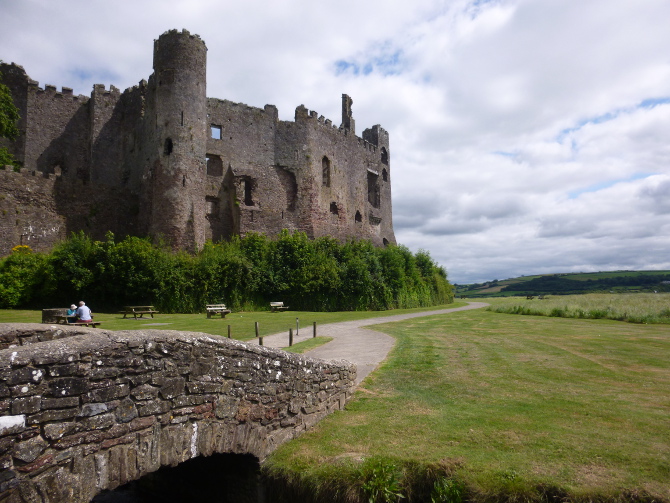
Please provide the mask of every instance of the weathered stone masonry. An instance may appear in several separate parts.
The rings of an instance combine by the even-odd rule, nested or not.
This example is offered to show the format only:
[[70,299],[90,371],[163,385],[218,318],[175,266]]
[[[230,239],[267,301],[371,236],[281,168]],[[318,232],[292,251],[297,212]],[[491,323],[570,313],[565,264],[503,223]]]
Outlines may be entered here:
[[26,244],[38,250],[46,250],[73,231],[84,230],[100,240],[109,229],[120,235],[160,235],[178,249],[198,249],[206,239],[220,240],[254,231],[274,236],[284,229],[305,231],[310,238],[329,235],[341,240],[352,238],[368,239],[379,246],[395,242],[392,223],[389,134],[377,124],[356,137],[351,97],[342,95],[342,122],[340,126],[301,105],[295,111],[295,121],[279,121],[276,106],[258,108],[206,96],[207,46],[197,35],[173,30],[162,34],[154,43],[154,73],[146,80],[122,92],[113,86],[95,85],[90,97],[73,95],[72,89],[47,85],[41,89],[19,65],[0,64],[3,82],[9,86],[21,116],[17,141],[0,140],[23,165],[22,173],[0,176],[0,256],[8,253],[14,245]]
[[341,409],[353,391],[356,367],[346,362],[325,362],[206,334],[151,330],[118,332],[72,327],[0,324],[0,395],[0,502],[88,502],[103,489],[111,489],[165,466],[216,453],[250,453],[262,460],[278,445],[294,437],[334,410]]

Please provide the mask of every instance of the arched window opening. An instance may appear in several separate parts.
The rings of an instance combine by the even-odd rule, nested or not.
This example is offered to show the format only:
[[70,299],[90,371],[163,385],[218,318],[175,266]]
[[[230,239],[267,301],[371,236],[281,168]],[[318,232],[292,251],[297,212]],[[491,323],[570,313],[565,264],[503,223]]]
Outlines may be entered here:
[[361,215],[360,211],[356,211],[355,218],[355,222],[358,223],[362,222],[362,213]]
[[385,247],[389,245],[390,244],[388,240],[385,238],[383,238],[383,244]]
[[389,163],[388,157],[388,153],[384,146],[383,148],[382,146],[381,153],[381,162],[386,165],[390,164]]
[[168,137],[165,141],[164,146],[164,154],[169,156],[172,153],[173,149],[173,143],[172,139]]
[[330,205],[330,212],[335,215],[339,215],[339,210],[336,202],[331,202]]
[[331,165],[330,160],[325,155],[322,159],[322,185],[326,187],[330,187],[331,175],[330,169]]

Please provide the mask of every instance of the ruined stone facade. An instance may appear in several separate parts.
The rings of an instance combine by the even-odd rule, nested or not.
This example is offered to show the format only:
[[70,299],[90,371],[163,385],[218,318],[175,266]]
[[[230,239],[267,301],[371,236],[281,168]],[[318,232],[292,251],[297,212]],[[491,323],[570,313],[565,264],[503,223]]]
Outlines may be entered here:
[[39,324],[0,324],[0,502],[86,503],[103,490],[112,489],[166,466],[174,466],[193,458],[220,453],[250,454],[262,460],[281,444],[301,434],[333,411],[342,409],[353,393],[357,368],[349,362],[324,361],[220,337],[185,332],[150,330],[112,332],[98,329]]
[[0,65],[3,82],[8,85],[21,115],[18,140],[2,142],[23,166],[22,172],[0,171],[0,256],[19,244],[30,245],[33,249],[46,250],[73,231],[82,230],[100,239],[109,229],[119,235],[161,236],[176,249],[197,250],[208,238],[215,241],[256,231],[274,237],[283,229],[304,231],[309,237],[332,236],[341,240],[352,238],[368,239],[378,246],[396,243],[392,226],[389,134],[377,124],[356,137],[350,96],[342,96],[342,123],[339,127],[301,105],[295,111],[295,121],[279,121],[276,107],[268,104],[262,109],[206,96],[206,45],[197,35],[174,30],[162,34],[154,44],[154,72],[147,81],[124,91],[95,84],[90,97],[75,96],[70,88],[39,87],[19,65]]

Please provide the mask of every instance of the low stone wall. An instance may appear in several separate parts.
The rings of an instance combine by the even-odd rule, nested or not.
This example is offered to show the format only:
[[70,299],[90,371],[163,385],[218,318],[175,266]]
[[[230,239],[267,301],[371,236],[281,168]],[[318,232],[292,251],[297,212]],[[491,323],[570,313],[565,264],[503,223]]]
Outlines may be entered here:
[[[91,333],[91,329],[84,327],[53,324],[15,324],[7,323],[5,324],[0,324],[0,350],[18,346],[20,346],[59,339]],[[63,315],[65,315],[67,310],[63,309]]]
[[42,323],[50,323],[54,324],[58,323],[57,316],[66,316],[68,309],[66,308],[52,308],[48,309],[42,309]]
[[[300,434],[332,411],[343,408],[354,389],[356,367],[347,362],[326,362],[255,345],[204,334],[155,330],[116,332],[78,327],[56,327],[65,337],[0,350],[0,501],[88,502],[103,489],[111,489],[168,465],[173,466],[195,457],[227,452],[252,454],[261,460],[282,443]],[[45,337],[47,325],[33,325],[36,337]],[[22,334],[31,327],[24,324],[13,332]],[[16,335],[23,342],[31,336]],[[9,327],[0,325],[0,334]]]

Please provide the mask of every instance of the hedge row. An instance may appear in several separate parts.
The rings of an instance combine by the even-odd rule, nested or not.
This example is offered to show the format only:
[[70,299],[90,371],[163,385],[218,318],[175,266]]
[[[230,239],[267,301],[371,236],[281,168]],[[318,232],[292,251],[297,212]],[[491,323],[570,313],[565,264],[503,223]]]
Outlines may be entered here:
[[0,308],[35,308],[65,306],[82,299],[100,310],[115,310],[122,306],[152,304],[161,312],[201,313],[207,303],[224,303],[235,309],[266,309],[270,301],[283,301],[298,310],[330,311],[351,310],[381,310],[446,304],[453,300],[453,292],[445,271],[424,251],[413,254],[404,246],[376,248],[366,241],[339,242],[331,238],[308,239],[304,233],[283,231],[275,241],[257,233],[219,243],[208,242],[198,254],[174,253],[145,239],[130,236],[118,242],[110,232],[105,241],[94,241],[84,234],[74,234],[47,254],[34,253],[27,247],[17,246],[11,255],[0,260]]

